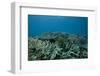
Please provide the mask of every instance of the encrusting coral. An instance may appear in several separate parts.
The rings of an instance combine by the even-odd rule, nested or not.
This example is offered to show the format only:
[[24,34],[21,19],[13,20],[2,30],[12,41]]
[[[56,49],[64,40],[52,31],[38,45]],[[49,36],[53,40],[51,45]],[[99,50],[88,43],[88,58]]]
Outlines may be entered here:
[[88,57],[87,44],[87,37],[85,36],[80,36],[76,35],[68,34],[61,32],[46,32],[48,33],[43,33],[41,36],[37,37],[30,37],[28,40],[28,59],[29,61],[36,60],[48,60],[63,59],[75,59],[82,58],[86,58]]

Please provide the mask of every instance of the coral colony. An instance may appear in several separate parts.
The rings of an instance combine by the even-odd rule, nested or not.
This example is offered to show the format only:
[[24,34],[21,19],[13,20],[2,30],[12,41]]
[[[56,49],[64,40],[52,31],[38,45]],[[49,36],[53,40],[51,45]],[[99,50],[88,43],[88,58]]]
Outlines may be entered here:
[[62,59],[68,59],[83,58],[87,58],[88,54],[87,56],[88,52],[87,54],[87,37],[85,36],[80,36],[68,34],[60,32],[46,32],[48,33],[44,33],[39,37],[32,37],[28,39],[28,59],[29,61],[34,60],[47,60]]
[[88,17],[83,17],[61,16],[39,15],[28,15],[28,61],[39,60],[49,60],[66,59],[83,59],[88,58]]

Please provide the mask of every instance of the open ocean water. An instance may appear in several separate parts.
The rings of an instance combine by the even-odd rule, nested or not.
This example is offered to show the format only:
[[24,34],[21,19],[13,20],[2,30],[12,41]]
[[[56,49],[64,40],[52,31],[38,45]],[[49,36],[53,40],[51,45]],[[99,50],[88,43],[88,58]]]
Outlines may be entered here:
[[52,16],[48,15],[28,15],[28,37],[31,37],[41,35],[42,33],[49,32],[65,32],[71,34],[79,35],[84,36],[84,35],[87,36],[88,34],[88,17],[83,17],[69,16],[54,16],[50,15]]

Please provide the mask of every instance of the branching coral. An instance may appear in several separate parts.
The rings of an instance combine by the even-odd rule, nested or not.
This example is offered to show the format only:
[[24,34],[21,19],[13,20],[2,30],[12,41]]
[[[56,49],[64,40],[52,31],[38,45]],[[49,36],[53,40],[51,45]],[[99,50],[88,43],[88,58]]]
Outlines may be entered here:
[[87,38],[81,37],[83,36],[72,35],[64,33],[59,32],[61,33],[53,32],[55,33],[48,32],[50,33],[46,33],[37,38],[36,37],[32,37],[28,39],[28,59],[29,61],[36,60],[47,60],[62,59],[66,59],[81,58],[86,58],[88,57],[87,46]]

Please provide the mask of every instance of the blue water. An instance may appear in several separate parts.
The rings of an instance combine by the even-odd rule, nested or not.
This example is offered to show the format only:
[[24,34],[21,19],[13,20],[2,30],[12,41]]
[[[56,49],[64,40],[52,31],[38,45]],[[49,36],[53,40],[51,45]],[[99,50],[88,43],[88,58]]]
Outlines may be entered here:
[[34,36],[40,35],[41,34],[45,32],[64,32],[72,34],[83,35],[87,35],[88,33],[88,17],[83,17],[69,16],[57,16],[43,15],[28,15],[28,35],[29,37]]

